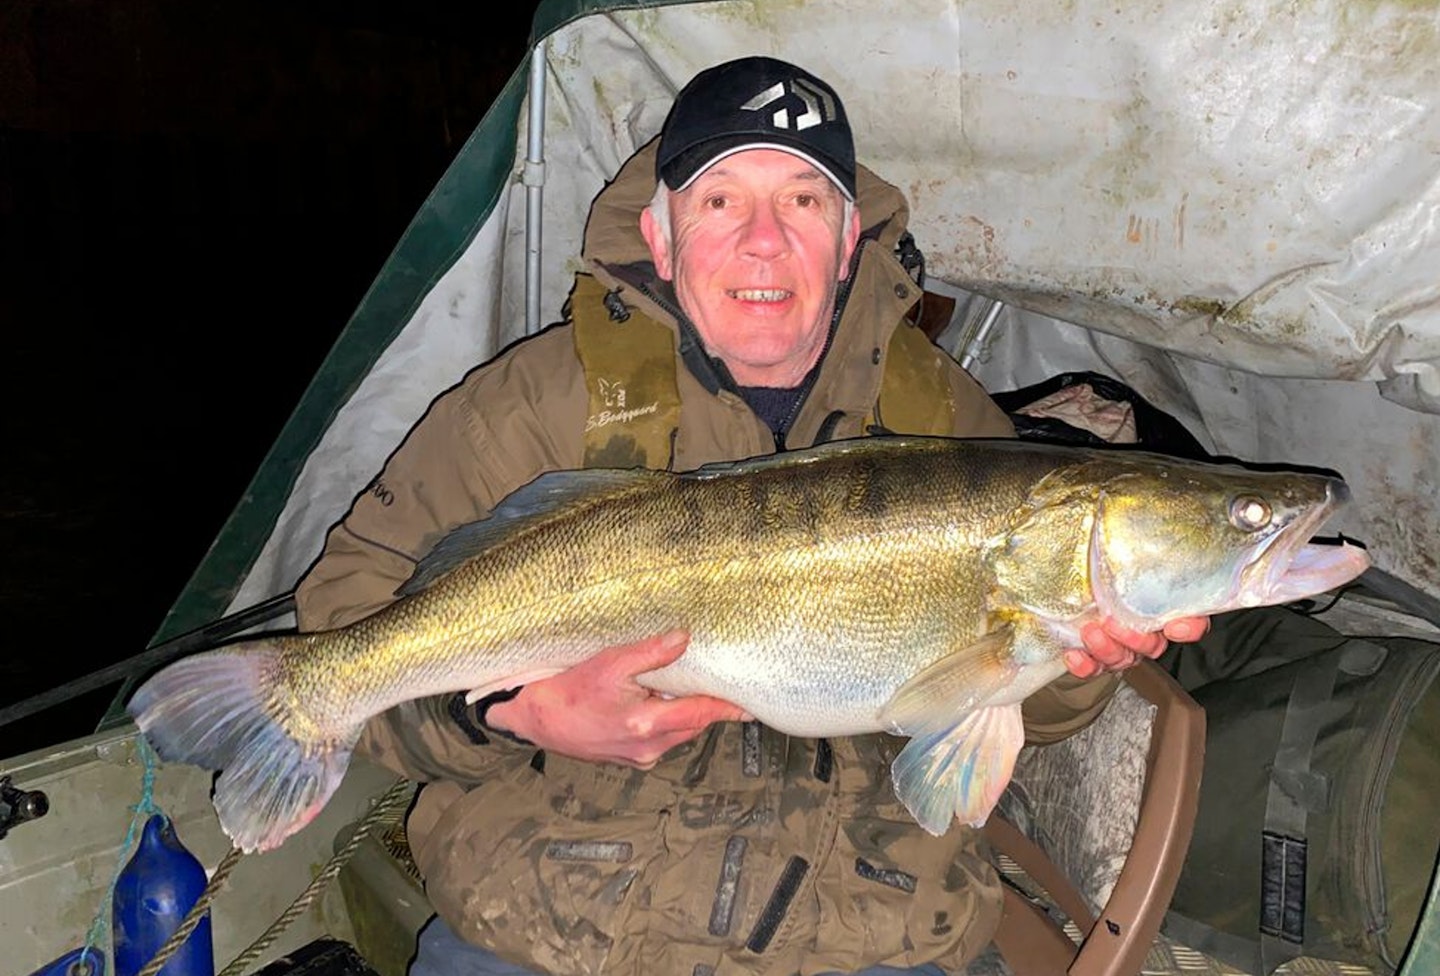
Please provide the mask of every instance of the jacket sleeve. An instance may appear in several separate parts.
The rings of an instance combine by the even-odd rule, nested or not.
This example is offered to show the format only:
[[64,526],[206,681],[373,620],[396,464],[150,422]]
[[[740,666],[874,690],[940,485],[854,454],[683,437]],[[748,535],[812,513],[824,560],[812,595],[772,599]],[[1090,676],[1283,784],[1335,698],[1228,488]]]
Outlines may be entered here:
[[[583,381],[566,382],[576,373],[569,329],[559,327],[515,347],[509,354],[470,373],[461,384],[439,396],[329,535],[320,557],[296,588],[297,618],[301,631],[344,627],[388,605],[430,548],[451,529],[484,517],[507,494],[548,470],[578,466],[580,439],[566,432],[582,430],[585,404]],[[493,736],[480,745],[473,725],[451,712],[451,695],[405,703],[369,721],[356,749],[405,776],[422,781],[443,778],[465,781],[478,778],[499,759],[523,747]]]
[[356,498],[349,513],[330,530],[322,554],[297,587],[297,618],[301,630],[316,630],[347,626],[393,601],[396,589],[410,577],[422,556],[446,531],[482,516],[508,481],[507,472],[483,465],[479,457],[487,447],[488,435],[475,427],[464,387],[451,391],[435,401],[373,481]]
[[1067,673],[1034,693],[1021,704],[1027,744],[1049,744],[1065,738],[1083,729],[1100,715],[1118,687],[1120,679],[1115,673],[1105,673],[1085,680]]

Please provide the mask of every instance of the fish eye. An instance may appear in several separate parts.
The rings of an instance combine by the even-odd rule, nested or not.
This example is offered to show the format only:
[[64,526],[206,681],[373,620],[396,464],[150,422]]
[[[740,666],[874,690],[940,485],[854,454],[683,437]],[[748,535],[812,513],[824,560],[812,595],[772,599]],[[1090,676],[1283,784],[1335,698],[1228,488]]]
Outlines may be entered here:
[[1269,525],[1272,519],[1272,509],[1264,499],[1249,495],[1241,495],[1231,501],[1229,516],[1231,523],[1236,527],[1245,531],[1256,531]]

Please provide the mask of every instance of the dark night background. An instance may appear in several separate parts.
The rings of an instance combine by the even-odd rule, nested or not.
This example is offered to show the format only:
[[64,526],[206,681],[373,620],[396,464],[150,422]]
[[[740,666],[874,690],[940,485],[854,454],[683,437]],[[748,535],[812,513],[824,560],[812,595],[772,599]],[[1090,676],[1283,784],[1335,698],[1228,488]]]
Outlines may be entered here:
[[[510,6],[427,0],[0,0],[0,500],[0,708],[143,650],[240,495],[319,364],[420,204],[525,54],[533,1]],[[0,758],[91,731],[116,689],[110,688],[0,731]]]

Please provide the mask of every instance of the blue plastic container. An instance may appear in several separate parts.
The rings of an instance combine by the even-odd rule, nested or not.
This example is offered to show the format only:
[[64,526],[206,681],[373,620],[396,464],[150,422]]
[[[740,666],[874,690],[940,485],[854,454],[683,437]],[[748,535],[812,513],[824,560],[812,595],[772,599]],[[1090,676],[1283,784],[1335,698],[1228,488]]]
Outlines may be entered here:
[[[146,822],[137,850],[118,877],[112,905],[115,976],[134,976],[154,957],[188,913],[208,884],[204,867],[182,844],[168,818],[157,813]],[[210,918],[207,913],[184,943],[160,971],[160,976],[214,976],[214,963]]]

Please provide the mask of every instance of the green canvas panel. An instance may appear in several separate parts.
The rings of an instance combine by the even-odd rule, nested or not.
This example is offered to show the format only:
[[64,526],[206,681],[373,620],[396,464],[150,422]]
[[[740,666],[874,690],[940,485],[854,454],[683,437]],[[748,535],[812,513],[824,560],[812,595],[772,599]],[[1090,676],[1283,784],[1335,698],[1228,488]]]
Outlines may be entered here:
[[[334,419],[390,343],[399,335],[423,299],[465,250],[496,207],[515,162],[515,135],[524,103],[529,57],[516,70],[412,221],[333,346],[212,545],[150,641],[151,647],[212,622],[225,612],[244,577],[252,567],[287,500],[304,463]],[[127,720],[122,705],[133,685],[129,681],[119,691],[98,728],[104,730]]]
[[1428,976],[1440,972],[1440,871],[1437,872],[1432,883],[1427,903],[1409,951],[1400,971],[1400,976]]

